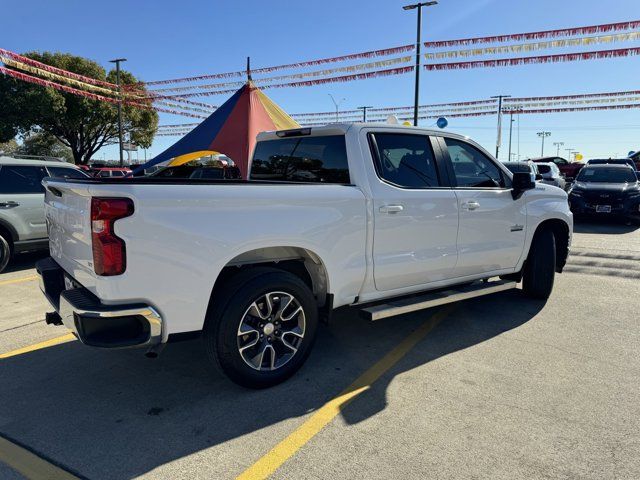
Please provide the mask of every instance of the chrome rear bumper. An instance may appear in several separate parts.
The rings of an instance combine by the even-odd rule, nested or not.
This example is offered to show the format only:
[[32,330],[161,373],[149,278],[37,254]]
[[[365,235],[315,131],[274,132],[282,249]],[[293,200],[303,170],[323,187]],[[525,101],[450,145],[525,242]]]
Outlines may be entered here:
[[151,347],[162,343],[162,318],[152,306],[138,303],[115,305],[105,305],[84,287],[66,288],[64,271],[53,259],[48,258],[37,262],[36,268],[40,278],[40,288],[51,304],[59,314],[64,325],[84,344],[101,348],[123,348],[143,346]]

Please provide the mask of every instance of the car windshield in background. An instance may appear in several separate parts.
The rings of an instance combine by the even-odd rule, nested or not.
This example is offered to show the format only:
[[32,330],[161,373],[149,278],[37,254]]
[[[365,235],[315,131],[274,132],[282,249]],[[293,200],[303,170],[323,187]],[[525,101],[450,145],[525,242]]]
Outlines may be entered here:
[[537,166],[540,174],[546,174],[551,172],[551,167],[550,165],[540,164]]
[[576,180],[582,182],[614,183],[632,183],[637,181],[637,177],[631,168],[608,168],[604,167],[594,168],[590,168],[587,166],[581,170]]
[[250,179],[255,180],[286,181],[301,182],[350,184],[350,180],[344,135],[333,136],[299,137],[262,141],[257,144],[252,163]]
[[529,165],[525,163],[513,162],[504,162],[504,164],[508,170],[512,172],[513,173],[531,173],[531,169]]
[[53,167],[46,167],[50,175],[55,178],[76,179],[80,179],[91,178],[87,174],[80,170],[75,168]]

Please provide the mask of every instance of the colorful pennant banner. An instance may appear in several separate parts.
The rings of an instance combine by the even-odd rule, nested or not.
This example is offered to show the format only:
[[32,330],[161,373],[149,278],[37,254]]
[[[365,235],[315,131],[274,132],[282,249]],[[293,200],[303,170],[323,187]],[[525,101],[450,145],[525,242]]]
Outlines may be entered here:
[[[119,101],[116,99],[85,91],[39,78],[14,70],[9,69],[5,67],[0,67],[0,72],[7,75],[22,81],[46,87],[50,87],[63,92],[72,94],[99,101],[103,101],[116,104]],[[184,112],[154,107],[150,105],[142,103],[129,101],[124,101],[121,103],[143,109],[154,109],[161,112],[197,118],[206,118],[205,116],[192,114]]]
[[438,48],[488,43],[503,43],[513,41],[533,40],[538,39],[585,35],[589,35],[619,31],[632,30],[640,28],[640,20],[623,22],[571,28],[533,32],[511,34],[495,36],[480,37],[438,41],[425,42],[424,46],[428,48]]
[[78,80],[95,85],[99,85],[113,89],[117,89],[117,85],[108,82],[95,79],[54,67],[15,53],[5,49],[0,48],[0,55],[11,58],[12,59],[37,68]]
[[[313,80],[267,85],[263,86],[262,89],[273,88],[304,87],[332,83],[339,83],[387,76],[404,74],[413,71],[414,66],[407,66],[395,68],[334,77],[322,78]],[[217,90],[219,91],[199,92],[175,95],[168,95],[157,97],[169,99],[195,97],[201,97],[225,94],[234,93],[236,90]]]
[[519,111],[519,113],[524,114],[541,114],[560,113],[579,112],[588,111],[611,110],[619,110],[623,109],[625,110],[637,108],[640,108],[640,104],[626,104],[622,105],[609,105],[599,106],[579,107],[557,108],[536,109]]
[[[103,94],[118,97],[119,93],[115,90],[102,87],[71,78],[18,61],[0,54],[0,61],[6,65],[53,81],[62,82],[85,90],[89,90]],[[171,103],[170,106],[181,109],[206,113],[210,114],[216,107],[205,103],[198,102],[194,102],[184,99],[175,99],[176,102],[207,108],[208,109],[189,107],[175,103]],[[127,93],[123,93],[123,97],[128,100],[146,102],[149,98],[141,93],[139,94]],[[164,105],[170,105],[165,100]]]
[[[413,58],[412,56],[406,56],[390,59],[349,66],[302,73],[282,75],[279,76],[254,79],[254,83],[264,88],[269,83],[282,80],[292,80],[331,75],[343,72],[353,72],[377,68],[387,67],[393,65],[410,62]],[[201,85],[197,85],[182,87],[171,87],[153,90],[150,92],[171,91],[183,91],[196,90],[210,88],[221,88],[231,86],[238,87],[244,84],[244,82],[228,82],[226,83],[220,83]]]
[[622,34],[566,39],[520,44],[462,50],[456,50],[424,54],[427,60],[450,58],[467,57],[489,55],[508,53],[517,53],[568,47],[573,46],[586,46],[607,43],[614,43],[628,41],[632,41],[640,39],[640,32],[631,32]]
[[75,86],[109,95],[118,95],[117,91],[87,83],[85,82],[35,67],[0,54],[0,61],[8,66],[56,81],[61,81]]
[[[363,58],[372,58],[391,55],[414,50],[416,45],[410,44],[397,47],[357,53],[335,57],[314,60],[261,68],[251,70],[252,74],[268,73],[280,70],[294,69],[330,63],[334,63]],[[196,76],[156,81],[146,82],[146,85],[158,85],[191,82],[206,80],[210,79],[234,77],[246,75],[247,71],[237,71],[218,74],[213,74]]]
[[633,56],[640,54],[640,47],[636,48],[630,48],[588,52],[550,55],[501,59],[460,62],[440,63],[423,65],[425,70],[450,70],[494,67],[500,67],[533,64],[551,63],[611,58],[619,58]]
[[601,93],[583,94],[559,96],[537,97],[530,97],[510,98],[504,100],[505,104],[512,103],[519,103],[532,101],[556,100],[590,98],[595,97],[614,97],[632,95],[640,95],[640,90],[636,90],[632,91],[607,92]]

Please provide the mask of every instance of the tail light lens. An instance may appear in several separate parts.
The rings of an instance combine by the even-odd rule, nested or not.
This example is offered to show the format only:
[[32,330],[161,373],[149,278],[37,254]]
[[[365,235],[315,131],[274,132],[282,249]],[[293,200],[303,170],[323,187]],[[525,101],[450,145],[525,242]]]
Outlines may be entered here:
[[105,198],[93,197],[91,201],[91,223],[93,260],[95,274],[102,276],[110,276],[123,274],[126,268],[126,255],[125,242],[114,234],[114,223],[119,219],[127,217],[133,214],[134,208],[132,200],[125,198]]

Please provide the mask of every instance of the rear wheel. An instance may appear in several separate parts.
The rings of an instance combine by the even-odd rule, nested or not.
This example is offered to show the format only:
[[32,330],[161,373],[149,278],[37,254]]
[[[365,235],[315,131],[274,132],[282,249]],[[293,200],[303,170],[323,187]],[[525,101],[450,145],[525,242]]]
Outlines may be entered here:
[[214,303],[208,312],[203,335],[208,357],[218,368],[234,382],[249,388],[266,388],[286,380],[300,368],[308,356],[314,341],[318,322],[317,304],[309,287],[294,274],[276,269],[259,267],[239,274],[232,278],[227,285],[215,293]]
[[553,232],[548,229],[543,229],[535,234],[526,262],[523,273],[523,291],[528,297],[539,299],[547,299],[550,295],[552,291],[554,283],[556,260],[555,238]]
[[0,231],[0,273],[5,269],[11,258],[12,254],[11,244],[7,238],[5,238],[4,234]]

